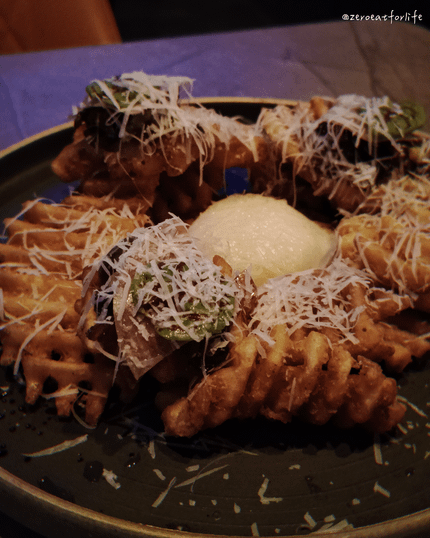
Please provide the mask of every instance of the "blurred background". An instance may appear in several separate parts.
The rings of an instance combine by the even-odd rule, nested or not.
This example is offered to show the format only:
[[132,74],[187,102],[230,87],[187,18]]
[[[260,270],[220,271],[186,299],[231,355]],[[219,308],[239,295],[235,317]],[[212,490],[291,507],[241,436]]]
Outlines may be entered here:
[[125,41],[147,38],[186,35],[260,28],[321,21],[340,20],[345,8],[338,4],[336,8],[329,2],[303,0],[299,1],[283,0],[218,0],[206,3],[201,0],[189,0],[185,2],[179,2],[175,0],[161,0],[157,2],[148,2],[144,0],[109,0],[122,37]]
[[390,14],[392,9],[396,15],[413,14],[415,10],[423,19],[417,24],[430,29],[429,5],[420,0],[412,5],[393,5],[385,7],[360,2],[360,7],[346,7],[339,4],[310,0],[219,0],[208,2],[201,0],[154,0],[0,0],[0,54],[5,54],[80,46],[99,45],[159,38],[280,26],[330,21],[341,21],[343,13],[376,14]]

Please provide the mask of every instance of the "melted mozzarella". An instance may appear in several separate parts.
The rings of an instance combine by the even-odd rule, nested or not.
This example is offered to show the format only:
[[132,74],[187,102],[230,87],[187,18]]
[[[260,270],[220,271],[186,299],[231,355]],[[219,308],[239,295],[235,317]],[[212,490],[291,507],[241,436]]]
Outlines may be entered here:
[[242,271],[251,267],[251,275],[258,287],[271,278],[285,274],[324,266],[332,256],[337,243],[333,232],[310,220],[282,200],[255,194],[245,195],[233,195],[213,204],[203,213],[196,220],[190,227],[190,234],[200,242],[200,248],[210,259],[215,255],[221,255],[234,270]]

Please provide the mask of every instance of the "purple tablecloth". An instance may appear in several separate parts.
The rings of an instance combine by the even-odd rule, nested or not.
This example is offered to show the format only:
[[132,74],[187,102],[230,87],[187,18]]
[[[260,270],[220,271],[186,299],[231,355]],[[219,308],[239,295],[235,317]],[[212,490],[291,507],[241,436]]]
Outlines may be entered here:
[[73,107],[83,100],[85,87],[91,80],[140,69],[150,74],[183,75],[195,79],[193,96],[231,96],[276,97],[305,100],[316,94],[334,96],[345,93],[355,93],[369,96],[389,95],[395,102],[407,98],[415,98],[425,106],[430,117],[430,94],[428,90],[430,59],[430,32],[414,24],[364,21],[338,22],[157,40],[110,45],[0,56],[0,150],[29,136],[67,121]]

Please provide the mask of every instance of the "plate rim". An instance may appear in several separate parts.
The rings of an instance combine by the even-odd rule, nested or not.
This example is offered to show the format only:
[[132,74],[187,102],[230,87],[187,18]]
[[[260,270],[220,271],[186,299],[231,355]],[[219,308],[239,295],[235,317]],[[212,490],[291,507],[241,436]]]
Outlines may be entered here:
[[51,135],[55,134],[73,127],[73,121],[69,121],[44,130],[40,132],[25,138],[4,149],[0,150],[0,160],[29,145]]
[[[19,502],[19,498],[26,497],[38,508],[40,517],[42,505],[46,516],[52,515],[53,510],[56,514],[67,515],[67,521],[71,522],[72,517],[78,517],[80,521],[95,525],[92,529],[96,532],[103,532],[107,530],[123,530],[128,532],[127,536],[131,537],[162,538],[190,538],[194,537],[219,538],[227,538],[225,535],[205,534],[172,530],[141,523],[136,523],[112,516],[101,514],[93,510],[62,499],[35,486],[18,477],[5,469],[0,464],[0,492],[8,495],[8,501]],[[341,531],[334,534],[338,538],[403,538],[416,537],[416,533],[430,531],[430,507],[425,509],[393,519],[370,525],[355,528],[351,531]],[[260,97],[240,97],[217,96],[213,97],[197,97],[180,101],[191,104],[226,104],[230,103],[258,105],[258,104],[275,106],[280,105],[293,106],[303,101],[292,99]],[[0,161],[25,147],[50,136],[73,128],[73,120],[47,129],[25,138],[10,146],[0,151]],[[23,522],[25,526],[37,532],[41,531],[40,527],[34,528],[31,524],[32,518],[7,512],[1,511],[18,522]],[[430,138],[430,134],[422,131],[416,131],[421,137]],[[320,532],[319,537],[333,536],[333,533]],[[290,535],[285,538],[301,538],[302,535]],[[236,535],[228,538],[244,538]],[[47,519],[47,528],[50,526]]]
[[[0,492],[8,493],[9,501],[19,501],[20,495],[27,497],[38,509],[38,516],[45,515],[41,511],[41,506],[48,517],[58,514],[71,523],[71,517],[92,525],[92,530],[103,532],[107,530],[123,530],[129,532],[128,537],[165,538],[191,538],[195,537],[220,538],[227,538],[225,535],[205,534],[172,530],[141,523],[136,523],[112,516],[101,514],[91,509],[77,505],[69,501],[59,498],[52,494],[44,491],[9,472],[0,466]],[[341,531],[334,534],[338,538],[407,538],[411,536],[417,536],[417,532],[428,531],[430,527],[430,509],[425,509],[418,512],[376,524],[354,528],[350,531]],[[329,533],[319,532],[321,538],[333,536],[333,532]],[[303,535],[289,535],[284,538],[302,538]],[[31,518],[24,518],[20,515],[20,520],[31,523]],[[229,535],[228,538],[244,538],[238,535]],[[40,527],[32,530],[40,532]],[[12,519],[16,519],[12,514]]]
[[[300,103],[305,103],[306,101],[295,99],[260,97],[244,97],[236,96],[232,97],[224,96],[216,96],[214,97],[206,96],[187,99],[181,99],[181,102],[191,104],[211,104],[226,104],[230,103],[243,104],[254,104],[281,105],[294,106]],[[0,150],[0,160],[18,150],[30,144],[46,137],[60,132],[69,129],[73,128],[73,120],[62,123],[41,131],[23,139],[7,147]],[[415,132],[424,138],[430,138],[430,133],[418,130]],[[319,96],[325,99],[332,100],[332,97]]]

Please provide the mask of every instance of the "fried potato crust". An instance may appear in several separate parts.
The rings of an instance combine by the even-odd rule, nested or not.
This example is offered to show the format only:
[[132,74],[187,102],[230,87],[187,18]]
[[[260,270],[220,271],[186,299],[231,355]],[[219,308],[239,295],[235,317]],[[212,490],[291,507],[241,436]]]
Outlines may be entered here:
[[[84,409],[86,423],[94,427],[99,419],[114,381],[131,390],[127,374],[116,375],[116,363],[86,345],[84,340],[78,336],[81,316],[81,298],[86,267],[103,255],[120,239],[137,227],[147,225],[150,221],[145,213],[147,206],[137,199],[126,201],[88,197],[84,195],[68,196],[61,204],[50,204],[37,200],[23,204],[23,219],[10,219],[5,222],[9,240],[0,246],[0,285],[2,292],[3,315],[0,324],[0,336],[2,347],[0,362],[3,366],[13,366],[15,374],[22,371],[26,384],[26,402],[34,405],[41,396],[54,396],[58,415],[67,416],[73,412],[77,400]],[[52,385],[56,389],[52,395]]]
[[252,334],[243,335],[232,345],[229,357],[223,367],[207,375],[184,396],[166,407],[161,415],[168,435],[189,437],[204,429],[216,426],[231,418],[253,418],[259,415],[286,423],[297,416],[313,424],[323,425],[333,418],[340,427],[349,427],[358,424],[377,432],[389,431],[401,420],[406,408],[396,400],[396,381],[384,375],[380,366],[369,359],[360,356],[356,359],[342,346],[332,346],[328,338],[313,330],[306,337],[295,340],[288,337],[284,328],[278,325],[271,334],[276,343],[268,348]]

